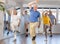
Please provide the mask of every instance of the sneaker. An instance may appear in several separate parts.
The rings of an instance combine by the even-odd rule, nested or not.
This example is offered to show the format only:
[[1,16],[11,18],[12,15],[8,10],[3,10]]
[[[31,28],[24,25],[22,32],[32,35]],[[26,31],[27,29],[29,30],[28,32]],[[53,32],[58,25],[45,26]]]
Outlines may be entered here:
[[51,31],[51,29],[48,30]]
[[7,35],[9,35],[9,32],[7,32]]
[[12,41],[15,42],[17,40],[15,39]]
[[28,34],[26,34],[25,37],[28,37]]
[[52,35],[49,36],[52,37]]
[[7,30],[7,27],[4,29]]

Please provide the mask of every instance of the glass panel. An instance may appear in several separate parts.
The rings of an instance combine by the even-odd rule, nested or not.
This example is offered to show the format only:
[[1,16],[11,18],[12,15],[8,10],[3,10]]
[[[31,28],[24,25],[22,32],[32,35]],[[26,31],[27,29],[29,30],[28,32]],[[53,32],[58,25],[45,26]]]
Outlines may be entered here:
[[60,10],[59,8],[58,15],[58,23],[60,23]]

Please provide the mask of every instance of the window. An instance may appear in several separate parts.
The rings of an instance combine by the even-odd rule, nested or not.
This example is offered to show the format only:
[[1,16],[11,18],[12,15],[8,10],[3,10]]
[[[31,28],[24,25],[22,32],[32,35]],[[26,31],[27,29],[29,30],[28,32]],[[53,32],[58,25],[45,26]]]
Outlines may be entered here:
[[58,23],[60,23],[60,8],[58,11]]
[[55,17],[56,18],[57,13],[57,9],[49,9],[53,12],[52,13]]
[[27,9],[28,15],[30,15],[30,13],[29,9]]
[[38,10],[40,13],[40,14],[42,18],[42,14],[43,10],[42,9],[38,9]]

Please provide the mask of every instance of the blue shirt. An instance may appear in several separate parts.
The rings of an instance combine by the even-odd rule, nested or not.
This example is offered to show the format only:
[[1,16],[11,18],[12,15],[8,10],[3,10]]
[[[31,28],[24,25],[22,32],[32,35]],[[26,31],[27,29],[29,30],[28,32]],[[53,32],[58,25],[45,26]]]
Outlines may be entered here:
[[31,8],[30,13],[30,22],[38,22],[38,18],[40,17],[40,13],[38,11],[34,11],[33,8]]
[[55,16],[53,15],[49,15],[50,19],[52,23],[53,25],[54,23]]

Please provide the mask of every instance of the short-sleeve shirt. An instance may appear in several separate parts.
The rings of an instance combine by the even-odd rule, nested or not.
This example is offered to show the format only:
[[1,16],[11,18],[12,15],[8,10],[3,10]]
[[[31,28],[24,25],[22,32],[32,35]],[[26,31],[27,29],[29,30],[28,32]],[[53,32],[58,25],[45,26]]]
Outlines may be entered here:
[[53,25],[54,23],[55,16],[53,15],[49,15],[50,19],[52,23]]
[[49,16],[42,16],[43,24],[51,25],[50,24],[50,20]]
[[19,18],[20,19],[18,15],[11,15],[11,23],[15,23],[17,26],[19,22]]
[[38,17],[40,17],[40,13],[38,11],[34,11],[32,7],[30,10],[30,19],[29,17],[31,23],[32,22],[38,22]]
[[28,24],[29,20],[29,15],[27,14],[28,15],[24,15],[25,22],[27,22]]

